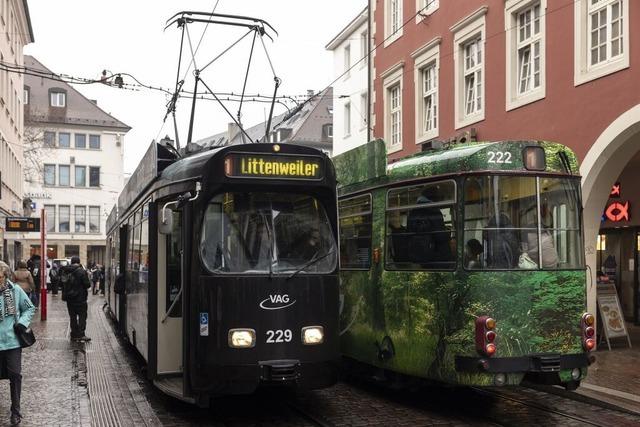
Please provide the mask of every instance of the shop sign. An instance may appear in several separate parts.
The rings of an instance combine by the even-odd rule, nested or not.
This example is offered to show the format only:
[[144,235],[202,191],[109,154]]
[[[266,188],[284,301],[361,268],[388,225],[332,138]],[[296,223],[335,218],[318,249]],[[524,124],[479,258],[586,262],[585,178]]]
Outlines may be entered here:
[[629,201],[624,202],[616,202],[609,203],[605,211],[605,215],[607,219],[613,222],[628,221],[630,220],[630,208]]
[[29,192],[24,194],[24,198],[37,199],[52,199],[52,195],[50,193],[44,192]]
[[618,182],[616,182],[613,186],[610,193],[610,198],[616,198],[621,196],[621,184]]

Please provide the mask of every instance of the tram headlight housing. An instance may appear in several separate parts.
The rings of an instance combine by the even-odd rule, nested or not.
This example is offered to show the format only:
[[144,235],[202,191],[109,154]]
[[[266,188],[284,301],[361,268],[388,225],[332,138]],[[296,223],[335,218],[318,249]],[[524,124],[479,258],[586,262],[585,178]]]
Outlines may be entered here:
[[256,334],[254,329],[246,328],[238,328],[229,330],[228,337],[228,343],[230,347],[235,348],[253,348],[256,343]]
[[324,331],[322,326],[309,326],[307,327],[303,327],[301,332],[302,334],[302,343],[305,345],[315,345],[322,344],[324,339]]

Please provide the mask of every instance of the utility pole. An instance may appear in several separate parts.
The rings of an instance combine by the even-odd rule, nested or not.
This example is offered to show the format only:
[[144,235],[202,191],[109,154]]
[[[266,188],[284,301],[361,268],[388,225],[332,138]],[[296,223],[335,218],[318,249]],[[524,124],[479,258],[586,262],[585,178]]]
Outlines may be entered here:
[[46,213],[44,208],[41,209],[40,232],[41,255],[40,276],[41,286],[40,305],[41,321],[47,321],[47,292],[46,285],[47,271],[46,267],[47,263],[46,228]]

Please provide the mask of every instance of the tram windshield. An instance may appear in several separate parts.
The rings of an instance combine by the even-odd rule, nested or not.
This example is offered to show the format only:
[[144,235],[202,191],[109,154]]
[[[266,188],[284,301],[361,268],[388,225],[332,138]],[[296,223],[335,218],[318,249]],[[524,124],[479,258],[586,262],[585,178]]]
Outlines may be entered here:
[[476,176],[466,178],[464,190],[464,267],[471,270],[538,269],[584,269],[584,253],[580,217],[580,181],[576,179],[524,176]]
[[206,209],[200,243],[201,256],[204,264],[212,273],[248,273],[289,274],[329,273],[335,270],[337,259],[337,247],[326,212],[322,204],[312,196],[300,194],[244,192],[246,193],[222,193],[213,198]]

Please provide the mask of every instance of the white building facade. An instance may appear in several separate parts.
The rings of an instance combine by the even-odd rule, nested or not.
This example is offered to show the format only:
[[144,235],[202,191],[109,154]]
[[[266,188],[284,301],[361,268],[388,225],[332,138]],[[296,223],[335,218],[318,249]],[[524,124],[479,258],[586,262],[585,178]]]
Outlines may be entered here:
[[337,155],[363,144],[367,142],[368,134],[368,115],[369,108],[368,83],[368,63],[367,54],[370,50],[368,28],[368,9],[367,7],[354,19],[335,37],[326,45],[326,49],[333,52],[334,74],[337,79],[333,85],[333,154]]
[[[67,84],[31,76],[25,76],[25,92],[29,102],[25,106],[26,134],[41,147],[37,165],[26,164],[31,169],[26,172],[25,197],[31,199],[37,216],[44,208],[47,216],[47,258],[65,258],[78,255],[84,265],[95,262],[103,265],[105,256],[106,220],[124,185],[123,157],[124,137],[130,128],[99,108],[96,101],[89,100]],[[30,232],[23,250],[23,258],[27,259],[32,255],[41,253],[38,235]],[[42,69],[47,69],[32,57],[25,56],[27,66]]]
[[16,258],[16,252],[20,252],[22,243],[18,238],[18,234],[5,232],[5,217],[10,216],[19,216],[23,214],[23,93],[23,74],[9,71],[11,67],[23,65],[23,47],[34,41],[28,8],[27,0],[0,0],[0,56],[0,124],[0,259],[7,261],[14,267]]

